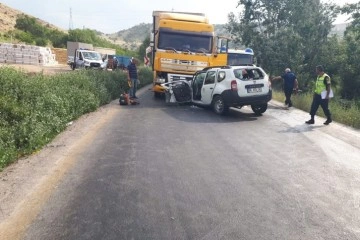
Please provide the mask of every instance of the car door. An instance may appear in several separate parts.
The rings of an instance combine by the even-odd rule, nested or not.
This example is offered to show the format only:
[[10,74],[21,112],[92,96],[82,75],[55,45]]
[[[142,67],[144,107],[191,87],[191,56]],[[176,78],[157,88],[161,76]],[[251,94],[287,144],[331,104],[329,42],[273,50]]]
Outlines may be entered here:
[[76,66],[79,67],[84,67],[84,59],[83,55],[81,51],[77,51],[76,54]]
[[215,86],[216,72],[218,71],[214,70],[209,70],[206,74],[203,86],[202,85],[201,96],[201,100],[204,104],[209,105],[211,104],[212,100],[212,96]]
[[192,90],[192,99],[196,101],[200,101],[201,99],[201,91],[204,81],[206,73],[206,71],[199,71],[195,73],[194,76],[192,80],[191,86]]

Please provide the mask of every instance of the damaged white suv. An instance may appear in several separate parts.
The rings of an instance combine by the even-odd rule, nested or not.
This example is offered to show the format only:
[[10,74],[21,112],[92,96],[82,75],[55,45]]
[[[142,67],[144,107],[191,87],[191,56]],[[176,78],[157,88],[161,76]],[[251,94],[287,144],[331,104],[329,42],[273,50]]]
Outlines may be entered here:
[[190,83],[186,81],[180,81],[169,83],[168,88],[168,101],[183,102],[191,102],[196,105],[206,107],[211,105],[215,112],[222,115],[227,113],[230,107],[240,108],[246,105],[250,105],[255,114],[260,115],[267,110],[268,103],[272,97],[271,85],[268,76],[262,68],[254,66],[220,66],[218,67],[209,67],[195,73],[194,77]]

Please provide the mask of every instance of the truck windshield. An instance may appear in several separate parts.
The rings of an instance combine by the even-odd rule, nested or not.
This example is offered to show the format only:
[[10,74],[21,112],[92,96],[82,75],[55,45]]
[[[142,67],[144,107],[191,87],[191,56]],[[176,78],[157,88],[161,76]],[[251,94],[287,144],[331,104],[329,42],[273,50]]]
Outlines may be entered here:
[[83,56],[85,59],[94,60],[102,60],[101,54],[96,52],[83,52]]
[[237,53],[228,53],[228,65],[234,66],[247,65],[252,65],[253,63],[253,55],[249,54]]
[[160,30],[158,40],[158,49],[172,50],[181,51],[187,51],[203,53],[211,53],[212,37],[209,33],[209,35],[198,33],[177,32],[165,31]]

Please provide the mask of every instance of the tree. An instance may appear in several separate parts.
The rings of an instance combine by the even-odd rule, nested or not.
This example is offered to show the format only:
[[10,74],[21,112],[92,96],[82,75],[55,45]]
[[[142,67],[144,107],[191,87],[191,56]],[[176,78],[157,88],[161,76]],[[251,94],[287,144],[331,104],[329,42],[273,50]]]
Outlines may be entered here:
[[145,39],[140,46],[137,54],[140,57],[138,58],[144,59],[144,58],[146,54],[146,47],[147,49],[150,45],[150,37],[149,37],[145,38]]
[[47,39],[42,38],[38,38],[35,40],[35,44],[38,46],[43,46],[43,47],[47,46],[48,42]]
[[52,43],[53,47],[62,48],[66,48],[67,44],[68,36],[69,35],[65,33],[58,30],[53,30],[49,31],[48,37]]
[[344,98],[351,99],[355,98],[359,99],[360,93],[360,71],[359,67],[360,57],[360,2],[354,4],[346,4],[341,8],[341,12],[350,15],[352,19],[351,25],[346,29],[345,34],[345,60],[343,65],[341,69],[341,73],[342,85],[341,93]]
[[34,39],[32,35],[31,33],[30,35],[30,33],[19,30],[15,30],[11,35],[15,36],[16,39],[20,40],[20,41],[28,44],[32,44],[34,43]]
[[69,35],[68,40],[70,41],[77,42],[81,42],[94,44],[95,43],[94,38],[95,40],[96,36],[95,32],[88,29],[84,30],[79,29],[75,29],[73,30],[69,30]]
[[235,41],[241,42],[245,46],[253,48],[259,65],[278,73],[283,71],[285,67],[290,67],[298,71],[312,73],[316,64],[315,59],[322,49],[320,46],[326,42],[334,20],[338,14],[338,10],[335,5],[327,4],[323,4],[318,0],[240,0],[237,5],[242,6],[243,11],[236,17],[234,13],[229,13],[227,28],[233,35]]
[[34,26],[36,23],[36,19],[23,14],[19,15],[16,21],[15,28],[16,28],[25,32],[30,32],[30,28],[31,30],[33,25]]
[[23,14],[19,16],[16,21],[15,28],[16,28],[25,32],[29,33],[38,38],[45,38],[47,33],[47,28],[38,23],[36,19]]

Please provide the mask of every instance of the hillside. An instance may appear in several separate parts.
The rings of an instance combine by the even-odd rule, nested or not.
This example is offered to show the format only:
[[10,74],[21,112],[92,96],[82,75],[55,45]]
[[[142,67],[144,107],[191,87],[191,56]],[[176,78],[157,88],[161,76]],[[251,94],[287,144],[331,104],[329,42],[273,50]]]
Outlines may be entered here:
[[31,17],[34,17],[41,25],[46,26],[50,28],[55,29],[66,32],[65,30],[58,27],[42,20],[38,18],[22,12],[18,10],[12,8],[2,3],[0,3],[0,33],[4,33],[15,29],[16,20],[18,15],[24,14]]
[[[133,50],[140,46],[142,42],[145,38],[150,36],[151,28],[152,24],[148,23],[148,24],[144,23],[137,25],[128,29],[124,30],[111,34],[104,35],[111,41],[123,47]],[[335,34],[339,36],[343,35],[345,30],[348,25],[348,23],[335,24],[331,32],[332,35]],[[225,24],[214,24],[215,34],[219,36],[228,36],[228,32],[225,28]]]
[[11,8],[1,3],[0,4],[0,32],[4,33],[10,30],[13,30],[16,23],[17,16],[18,14],[22,14],[23,13],[19,11]]
[[151,28],[151,24],[147,24],[143,23],[138,25],[137,25],[126,30],[124,30],[111,34],[107,34],[106,37],[114,43],[126,48],[134,50],[135,49],[139,47],[146,38],[150,36]]
[[[128,29],[124,30],[111,34],[104,34],[100,32],[95,30],[99,36],[101,36],[122,47],[132,50],[136,50],[142,43],[146,38],[150,36],[151,28],[151,23],[142,23]],[[66,31],[56,26],[42,20],[33,16],[29,15],[17,10],[10,7],[0,2],[0,32],[2,34],[15,29],[16,19],[19,14],[24,14],[36,18],[38,22],[44,26],[66,32]],[[336,34],[342,36],[346,28],[347,24],[336,24],[333,29],[332,34]],[[226,36],[227,32],[224,24],[214,24],[216,35]]]
[[[129,49],[135,49],[139,46],[140,46],[143,41],[146,37],[150,37],[151,30],[152,24],[148,23],[148,24],[143,23],[138,25],[137,25],[128,29],[124,30],[111,34],[106,34],[106,37],[111,41],[123,47],[125,47]],[[223,24],[214,24],[216,35],[226,36],[227,32],[224,27],[226,26]]]

